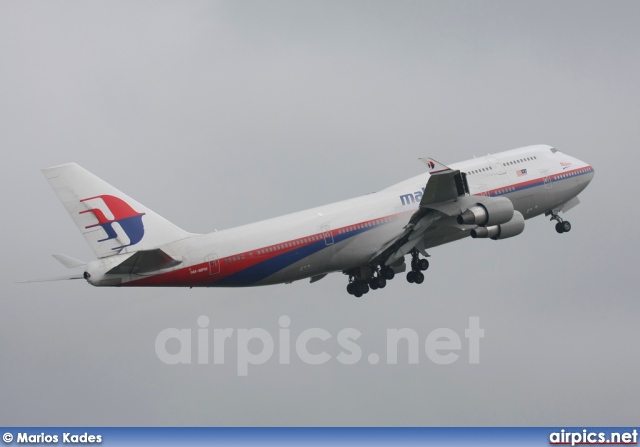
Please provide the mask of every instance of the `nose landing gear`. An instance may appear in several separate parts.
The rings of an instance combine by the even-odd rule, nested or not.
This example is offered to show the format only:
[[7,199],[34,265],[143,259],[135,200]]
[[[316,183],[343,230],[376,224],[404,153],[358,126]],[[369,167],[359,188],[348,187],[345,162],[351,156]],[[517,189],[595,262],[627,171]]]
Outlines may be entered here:
[[552,211],[548,213],[551,215],[550,221],[551,220],[556,220],[557,224],[556,222],[555,228],[558,234],[560,234],[568,232],[571,230],[571,225],[569,221],[566,221],[561,218],[558,214]]

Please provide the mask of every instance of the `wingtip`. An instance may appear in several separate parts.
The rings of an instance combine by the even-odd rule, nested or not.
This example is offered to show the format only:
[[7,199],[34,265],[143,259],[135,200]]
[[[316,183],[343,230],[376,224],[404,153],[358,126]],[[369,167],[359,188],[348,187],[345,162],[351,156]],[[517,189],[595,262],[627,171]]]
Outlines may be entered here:
[[452,171],[449,167],[441,163],[434,159],[429,157],[419,158],[419,159],[427,168],[430,174],[442,173]]

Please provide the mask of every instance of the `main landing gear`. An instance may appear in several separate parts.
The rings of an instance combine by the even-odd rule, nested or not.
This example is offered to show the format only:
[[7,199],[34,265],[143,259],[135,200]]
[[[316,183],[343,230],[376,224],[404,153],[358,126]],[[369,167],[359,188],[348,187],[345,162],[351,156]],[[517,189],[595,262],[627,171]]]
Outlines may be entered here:
[[407,273],[406,278],[409,283],[421,284],[424,280],[424,275],[421,271],[426,271],[429,267],[429,263],[427,259],[420,259],[417,251],[413,250],[411,253],[412,257],[411,266],[412,270]]
[[556,220],[557,222],[555,226],[556,231],[560,234],[571,231],[571,225],[569,221],[565,221],[556,213],[552,211],[549,213],[551,216],[550,220]]
[[[391,266],[365,266],[343,272],[349,275],[349,283],[346,290],[349,294],[359,298],[366,294],[372,290],[382,289],[386,286],[388,281],[392,280],[397,275]],[[425,278],[422,272],[428,270],[429,264],[428,259],[420,259],[418,252],[415,250],[411,252],[412,259],[411,264],[412,270],[407,273],[407,280],[411,283],[421,284]]]
[[349,283],[347,287],[347,292],[359,298],[371,290],[383,289],[387,284],[387,280],[392,280],[396,273],[390,267],[385,267],[381,269],[376,268],[375,270],[369,279],[359,279],[354,275],[350,275]]

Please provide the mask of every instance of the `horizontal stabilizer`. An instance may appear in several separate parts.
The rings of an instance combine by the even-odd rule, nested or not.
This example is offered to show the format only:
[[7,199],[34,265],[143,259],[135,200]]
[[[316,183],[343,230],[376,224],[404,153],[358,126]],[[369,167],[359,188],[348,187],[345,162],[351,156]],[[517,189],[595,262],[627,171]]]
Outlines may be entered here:
[[72,275],[66,275],[54,277],[34,279],[22,281],[18,281],[18,283],[24,283],[43,282],[60,281],[65,280],[69,280],[84,279],[84,277],[82,273],[78,273],[80,274]]
[[52,256],[66,267],[69,268],[84,267],[87,263],[63,254],[54,254]]
[[160,249],[154,249],[152,250],[138,251],[121,263],[107,272],[109,274],[140,274],[168,268],[178,265],[182,262],[173,258]]

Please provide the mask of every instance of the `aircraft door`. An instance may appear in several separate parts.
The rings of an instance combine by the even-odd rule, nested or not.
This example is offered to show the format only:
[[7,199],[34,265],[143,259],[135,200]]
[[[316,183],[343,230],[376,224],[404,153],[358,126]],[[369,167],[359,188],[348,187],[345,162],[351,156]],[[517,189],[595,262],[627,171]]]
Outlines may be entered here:
[[207,255],[206,260],[208,264],[209,271],[209,275],[216,275],[220,273],[221,272],[221,268],[220,261],[219,261],[217,253],[214,252]]
[[326,246],[333,245],[334,241],[330,226],[328,225],[322,225],[321,227],[321,231],[322,231]]
[[552,188],[552,183],[551,179],[549,175],[549,171],[547,170],[542,170],[541,173],[543,177],[544,181],[544,188],[547,189],[547,190]]
[[540,171],[543,178],[544,188],[542,191],[542,193],[537,195],[539,205],[542,204],[543,208],[549,208],[555,206],[554,202],[555,200],[555,192],[553,188],[552,180],[549,174],[549,170],[545,169]]
[[324,242],[322,247],[317,254],[314,255],[314,259],[316,260],[317,264],[317,268],[321,268],[326,270],[328,265],[330,265],[334,255],[335,251],[335,241],[332,233],[331,228],[328,224],[323,224],[318,227],[322,235],[322,240],[320,240],[321,243]]
[[502,175],[506,174],[506,171],[504,167],[500,161],[495,157],[491,156],[488,156],[484,158],[489,162],[490,162],[494,169],[496,173]]

